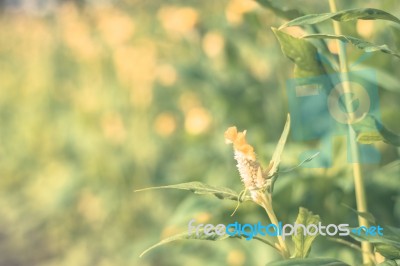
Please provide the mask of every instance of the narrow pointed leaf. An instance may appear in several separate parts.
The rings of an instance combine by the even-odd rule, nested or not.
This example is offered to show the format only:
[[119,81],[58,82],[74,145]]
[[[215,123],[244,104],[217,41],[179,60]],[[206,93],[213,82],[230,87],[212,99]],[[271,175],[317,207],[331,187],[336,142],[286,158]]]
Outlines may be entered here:
[[312,35],[307,35],[302,37],[302,38],[327,39],[337,39],[347,43],[349,43],[353,45],[359,49],[363,50],[366,52],[375,52],[377,51],[392,55],[396,57],[400,58],[400,54],[388,48],[387,45],[377,45],[354,37],[342,35],[319,34],[318,34],[310,34]]
[[194,231],[190,236],[188,232],[186,232],[175,235],[172,236],[162,240],[156,244],[150,247],[141,253],[140,256],[141,257],[148,252],[153,249],[162,245],[172,242],[180,240],[206,240],[213,241],[222,240],[226,239],[230,237],[227,233],[221,236],[217,234],[212,233],[214,234],[208,235],[204,234],[204,230],[199,230],[199,234],[197,235]]
[[386,260],[383,262],[378,264],[378,266],[397,266],[399,265],[395,262],[397,261],[391,260]]
[[282,9],[273,4],[272,1],[266,0],[254,0],[262,6],[272,11],[278,16],[288,20],[291,20],[304,15],[303,14],[303,13],[295,9]]
[[311,14],[296,18],[286,23],[279,28],[281,29],[287,27],[294,26],[298,26],[309,25],[318,23],[323,22],[329,19],[332,19],[338,21],[344,21],[342,22],[360,19],[363,20],[378,20],[376,19],[391,21],[400,24],[400,20],[398,18],[391,14],[382,10],[371,8],[362,8],[360,9],[352,9],[331,13]]
[[187,182],[189,183],[184,183],[173,185],[161,186],[157,187],[153,187],[137,190],[135,192],[158,189],[174,189],[187,190],[191,191],[196,194],[200,194],[205,195],[203,194],[213,195],[218,198],[221,199],[227,199],[237,201],[239,196],[238,193],[228,188],[211,186],[200,182]]
[[[183,240],[202,240],[215,241],[224,240],[229,238],[233,238],[246,239],[244,238],[246,237],[237,235],[231,236],[227,234],[219,235],[215,233],[215,229],[211,230],[209,234],[208,235],[204,233],[204,228],[203,228],[198,231],[198,235],[196,232],[192,232],[189,236],[189,232],[185,232],[171,236],[167,238],[162,240],[154,245],[153,245],[141,253],[139,257],[141,257],[153,249],[165,244],[176,241]],[[275,245],[262,238],[255,236],[253,238],[262,242],[276,249]]]
[[341,261],[331,258],[309,258],[305,259],[292,259],[269,263],[268,266],[349,266],[349,265]]
[[341,204],[345,207],[349,209],[355,213],[359,216],[363,218],[372,224],[376,224],[376,219],[371,213],[367,212],[362,212],[355,210],[357,209],[352,208],[349,206],[345,204]]
[[351,230],[350,236],[356,240],[361,242],[362,241],[367,241],[373,244],[377,252],[378,252],[386,258],[389,259],[400,259],[400,229],[388,226],[383,226],[383,236],[376,235],[364,234],[359,235],[352,231]]
[[279,165],[281,160],[281,156],[283,152],[287,139],[290,129],[290,115],[288,114],[286,122],[282,133],[278,143],[273,154],[270,164],[272,164],[272,166],[270,170],[269,171],[269,176],[271,176],[275,174],[278,170]]

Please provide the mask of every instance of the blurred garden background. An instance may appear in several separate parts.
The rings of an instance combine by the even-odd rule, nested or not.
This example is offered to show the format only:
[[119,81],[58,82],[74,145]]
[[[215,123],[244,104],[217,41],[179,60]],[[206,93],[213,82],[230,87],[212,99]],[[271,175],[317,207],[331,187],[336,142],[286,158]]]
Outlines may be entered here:
[[[263,210],[251,204],[242,204],[235,216],[230,217],[236,202],[221,201],[210,196],[201,197],[185,191],[169,190],[133,192],[141,188],[195,181],[242,190],[231,147],[224,143],[223,133],[228,126],[236,125],[240,130],[247,129],[249,142],[254,146],[261,161],[267,164],[282,130],[288,110],[285,82],[293,76],[293,64],[283,55],[270,27],[277,27],[286,21],[251,0],[189,1],[178,0],[170,1],[88,1],[1,1],[0,36],[0,266],[29,265],[262,265],[280,257],[274,250],[258,242],[233,239],[217,242],[200,241],[178,242],[163,246],[139,258],[141,252],[161,239],[173,234],[186,231],[189,220],[216,224],[232,222],[255,223],[266,220]],[[280,220],[289,223],[294,222],[300,205],[320,215],[323,223],[349,223],[357,226],[357,216],[342,204],[355,208],[354,187],[344,145],[335,145],[334,166],[328,169],[300,169],[279,178],[274,193],[275,212]],[[382,157],[380,164],[364,165],[369,208],[380,224],[400,225],[400,178],[399,149],[383,143],[376,143]],[[400,60],[375,52],[359,65],[359,69],[371,67],[377,70],[382,120],[385,125],[395,132],[400,132]],[[356,23],[342,23],[345,32],[368,39],[375,43],[387,43],[395,50],[400,51],[400,27],[380,21],[360,21]],[[320,237],[311,253],[340,258],[352,265],[361,258],[348,248]],[[290,0],[273,2],[280,8],[300,9],[304,13],[330,12],[327,1]],[[400,17],[400,6],[396,0],[368,1],[343,1],[338,1],[339,8],[370,7],[380,8]],[[282,169],[297,165],[299,154],[316,144],[293,141],[290,137],[282,158]],[[349,46],[350,62],[356,61],[363,53]],[[298,28],[289,28],[291,34],[302,34]],[[330,22],[322,25],[332,33]],[[332,41],[331,52],[336,51]]]

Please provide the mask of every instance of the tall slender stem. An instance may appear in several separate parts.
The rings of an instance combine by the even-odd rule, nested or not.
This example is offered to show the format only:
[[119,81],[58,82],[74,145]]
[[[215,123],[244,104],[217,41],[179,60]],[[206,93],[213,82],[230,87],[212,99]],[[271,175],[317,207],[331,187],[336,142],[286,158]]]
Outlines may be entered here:
[[[271,198],[270,196],[268,200],[267,197],[264,193],[260,196],[261,200],[260,205],[264,208],[272,224],[274,224],[278,227],[279,222],[275,214],[272,205]],[[285,241],[283,239],[281,235],[278,235],[279,248],[283,257],[283,258],[287,259],[290,258],[290,253]]]
[[[354,119],[354,110],[352,105],[350,96],[351,88],[350,83],[345,81],[349,81],[349,71],[345,44],[338,40],[336,41],[339,48],[339,56],[340,70],[343,76],[343,85],[346,109],[349,114],[348,127],[348,135],[350,146],[351,155],[354,162],[352,163],[357,209],[360,212],[367,212],[367,204],[364,185],[362,169],[359,159],[360,159],[359,151],[354,130],[352,129],[351,124]],[[371,243],[363,241],[361,243],[361,247],[363,260],[363,264],[369,265],[372,263],[370,258],[371,254]],[[340,24],[339,22],[335,21],[333,23],[335,34],[340,35],[342,34]],[[359,226],[369,226],[368,221],[359,215],[358,218]],[[329,3],[331,12],[337,12],[335,0],[329,0]]]

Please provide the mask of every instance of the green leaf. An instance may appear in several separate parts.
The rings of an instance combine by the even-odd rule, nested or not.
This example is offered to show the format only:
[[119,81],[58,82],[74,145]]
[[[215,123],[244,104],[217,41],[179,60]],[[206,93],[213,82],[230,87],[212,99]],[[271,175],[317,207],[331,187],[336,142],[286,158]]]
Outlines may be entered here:
[[385,142],[392,145],[396,146],[400,146],[400,136],[389,130],[381,124],[375,118],[375,121],[376,127],[380,129],[380,132]]
[[378,266],[397,266],[400,264],[395,263],[397,262],[393,260],[386,260],[383,262],[378,264]]
[[299,78],[312,77],[321,75],[325,74],[324,68],[321,63],[318,59],[318,52],[314,45],[307,41],[303,39],[296,38],[273,27],[272,29],[280,44],[283,54],[295,63],[294,76],[295,78]]
[[279,28],[281,29],[286,27],[295,26],[300,26],[314,24],[322,22],[331,19],[338,21],[344,21],[342,22],[360,19],[363,20],[374,20],[378,19],[390,21],[400,24],[400,20],[396,17],[382,10],[371,8],[363,8],[361,9],[352,9],[331,13],[311,14],[296,18],[286,23]]
[[286,260],[270,263],[269,262],[268,266],[320,266],[349,266],[349,265],[341,261],[331,258],[308,258],[306,259],[294,259]]
[[281,161],[281,156],[283,152],[290,130],[290,116],[288,113],[286,122],[280,138],[272,156],[272,158],[270,162],[271,167],[269,170],[269,176],[271,176],[277,173],[279,165]]
[[148,252],[153,249],[162,245],[172,242],[180,240],[192,240],[190,239],[197,240],[206,240],[213,241],[222,240],[226,239],[230,237],[227,233],[221,236],[217,234],[213,233],[207,236],[204,232],[204,228],[203,230],[199,230],[199,234],[197,235],[194,231],[193,233],[189,235],[188,232],[181,233],[167,238],[162,240],[156,244],[150,247],[141,253],[139,257],[141,257]]
[[[141,257],[153,249],[162,245],[172,242],[182,240],[202,240],[215,241],[224,240],[229,238],[233,238],[246,239],[244,238],[246,237],[237,235],[231,236],[227,234],[219,235],[215,233],[215,228],[211,230],[209,234],[208,235],[204,233],[204,228],[198,230],[198,235],[195,231],[190,236],[188,232],[186,232],[174,235],[162,240],[154,245],[153,245],[141,253],[139,257]],[[275,245],[262,238],[255,236],[253,238],[262,242],[276,249]]]
[[277,179],[279,174],[278,169],[280,164],[281,158],[290,129],[290,116],[288,113],[286,122],[283,131],[276,147],[272,156],[269,166],[267,170],[264,174],[268,180],[267,185],[267,191],[272,194],[274,187],[274,185]]
[[341,204],[345,207],[349,209],[355,213],[359,216],[363,218],[369,222],[373,224],[376,224],[376,220],[374,216],[371,213],[367,212],[361,212],[356,210],[345,204]]
[[[352,76],[353,75],[360,77],[365,80],[371,83],[375,83],[380,87],[389,91],[395,92],[398,93],[400,92],[400,88],[398,85],[398,81],[397,77],[385,71],[385,70],[374,68],[375,73],[376,71],[377,77],[369,75],[369,72],[359,71],[352,72]],[[367,66],[363,66],[364,68]]]
[[378,244],[375,244],[376,251],[378,252],[383,256],[388,259],[400,259],[400,246],[389,245],[381,243],[376,243]]
[[[305,233],[303,228],[299,227],[294,235],[291,236],[295,246],[295,250],[293,256],[295,258],[306,258],[310,251],[311,245],[314,240],[318,234],[314,235],[308,235],[303,233]],[[305,208],[300,207],[299,212],[295,224],[301,224],[307,226],[311,224],[319,225],[320,219],[319,215],[313,215],[313,213]]]
[[304,14],[299,11],[294,9],[289,9],[287,10],[276,7],[271,1],[267,0],[256,0],[256,2],[260,4],[262,6],[273,11],[276,15],[285,19],[291,20],[298,17],[303,16],[303,15]]
[[377,236],[367,235],[363,234],[359,235],[352,232],[350,234],[351,237],[358,241],[367,241],[371,243],[375,246],[376,251],[378,252],[386,258],[391,259],[400,259],[400,235],[399,233],[400,229],[388,226],[385,226],[383,230],[383,236]]
[[301,37],[304,38],[325,39],[337,39],[347,43],[349,43],[353,45],[359,49],[363,50],[366,52],[374,52],[378,51],[395,56],[396,57],[400,58],[400,54],[388,48],[387,45],[377,45],[354,37],[343,35],[318,34],[310,34],[312,35],[308,35]]
[[137,190],[135,192],[150,190],[157,189],[176,189],[187,190],[191,191],[196,194],[200,194],[202,195],[206,194],[213,195],[220,199],[227,199],[237,201],[239,196],[238,193],[228,188],[211,186],[200,182],[190,182],[186,183],[183,183],[174,185],[170,185],[157,187],[153,187]]
[[362,144],[371,144],[378,141],[383,141],[383,139],[382,135],[378,132],[361,132],[357,137],[357,142],[361,143]]
[[383,141],[389,144],[396,146],[400,146],[400,136],[394,133],[389,130],[379,122],[376,118],[371,115],[366,115],[361,121],[356,123],[351,126],[355,130],[357,137],[357,141],[363,144],[369,144],[376,141]]

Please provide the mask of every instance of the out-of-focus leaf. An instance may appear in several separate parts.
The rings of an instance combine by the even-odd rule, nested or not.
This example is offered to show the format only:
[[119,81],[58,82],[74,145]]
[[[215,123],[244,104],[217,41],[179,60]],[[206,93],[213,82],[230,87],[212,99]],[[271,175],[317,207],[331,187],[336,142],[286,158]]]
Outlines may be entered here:
[[374,117],[370,115],[367,115],[359,122],[352,125],[352,126],[355,131],[357,135],[357,141],[364,144],[369,144],[376,141],[383,141],[389,144],[396,146],[400,146],[400,136],[392,132],[385,127]]
[[174,189],[187,190],[191,191],[196,194],[204,194],[213,195],[220,199],[227,199],[237,201],[239,196],[238,193],[228,188],[222,187],[217,187],[208,185],[201,182],[187,182],[189,183],[184,183],[173,185],[161,186],[157,187],[153,187],[137,190],[135,192],[150,190],[157,189]]
[[331,258],[308,258],[306,259],[293,259],[269,263],[268,266],[318,266],[347,266],[349,265],[341,261]]
[[345,204],[341,204],[344,206],[349,209],[355,213],[359,216],[365,219],[371,223],[374,224],[376,224],[376,220],[374,216],[371,213],[367,212],[361,212],[356,210]]
[[373,244],[378,252],[388,259],[400,259],[400,235],[399,233],[400,229],[388,226],[385,226],[383,230],[383,236],[379,236],[369,235],[363,234],[359,235],[351,231],[350,236],[358,241],[367,241]]
[[363,50],[366,52],[374,52],[378,51],[395,56],[396,57],[400,58],[400,54],[388,48],[387,45],[377,45],[354,37],[343,35],[318,34],[310,34],[312,35],[307,35],[302,37],[302,38],[306,38],[327,39],[337,39],[347,43],[349,43],[353,45],[359,49]]
[[380,132],[383,137],[385,142],[395,146],[400,146],[400,136],[389,130],[381,124],[380,125],[379,121],[375,120],[376,125],[379,129],[380,127]]
[[344,21],[342,22],[360,19],[365,20],[376,20],[376,19],[392,21],[400,24],[400,20],[393,15],[382,10],[371,8],[363,8],[361,9],[350,9],[332,13],[312,14],[307,15],[293,19],[293,20],[286,23],[279,28],[281,29],[286,27],[295,26],[300,26],[314,24],[322,22],[331,19],[338,21]]
[[[377,75],[375,76],[368,75],[368,72],[360,71],[356,71],[352,72],[352,75],[360,77],[365,80],[372,83],[375,83],[380,87],[389,91],[395,92],[398,93],[400,92],[400,88],[398,84],[398,80],[395,76],[390,74],[383,70],[376,68],[374,68],[374,72],[375,71]],[[363,66],[364,68],[367,66]]]
[[400,245],[395,246],[393,245],[389,245],[381,243],[376,243],[378,244],[375,244],[376,251],[386,258],[391,259],[400,259]]
[[[306,258],[310,251],[311,245],[314,240],[318,234],[314,235],[309,235],[305,233],[303,228],[299,227],[297,231],[292,237],[295,247],[295,251],[293,255],[294,258]],[[315,215],[310,211],[305,208],[300,207],[299,212],[295,224],[301,224],[307,227],[308,225],[313,224],[317,225],[320,221],[319,215]]]
[[[219,235],[215,233],[215,228],[211,230],[209,234],[205,234],[204,229],[203,227],[202,229],[198,230],[198,234],[194,231],[190,236],[188,232],[177,234],[162,240],[156,244],[150,247],[141,253],[140,256],[141,257],[153,249],[162,245],[172,242],[180,240],[202,240],[215,241],[224,240],[230,238],[234,238],[245,239],[245,236],[239,235],[241,236],[237,235],[231,236],[227,234]],[[254,236],[253,238],[262,242],[276,249],[275,245],[266,240],[265,239]]]
[[276,15],[285,19],[291,20],[304,15],[303,14],[303,13],[295,9],[287,9],[287,10],[276,7],[271,1],[267,0],[254,0],[262,6],[273,11]]
[[397,266],[399,265],[395,262],[397,261],[391,260],[386,260],[383,262],[378,264],[378,266]]
[[324,68],[321,63],[318,59],[318,52],[314,45],[307,41],[303,39],[296,38],[273,27],[272,29],[280,44],[283,54],[295,63],[294,76],[295,78],[299,78],[312,77],[321,75],[325,74]]
[[383,138],[380,133],[376,132],[361,132],[357,137],[357,141],[362,144],[371,144],[374,142],[378,141],[382,141],[383,139]]
[[391,236],[394,237],[400,242],[400,228],[395,227],[391,226],[385,226],[386,230],[388,230]]
[[188,232],[186,232],[175,235],[172,236],[162,240],[156,244],[150,247],[141,253],[140,256],[141,257],[148,252],[153,249],[160,246],[174,241],[181,240],[206,240],[213,241],[222,240],[226,239],[230,237],[228,234],[223,234],[222,236],[214,233],[207,235],[204,232],[204,230],[199,230],[199,234],[197,235],[194,231],[190,236]]

